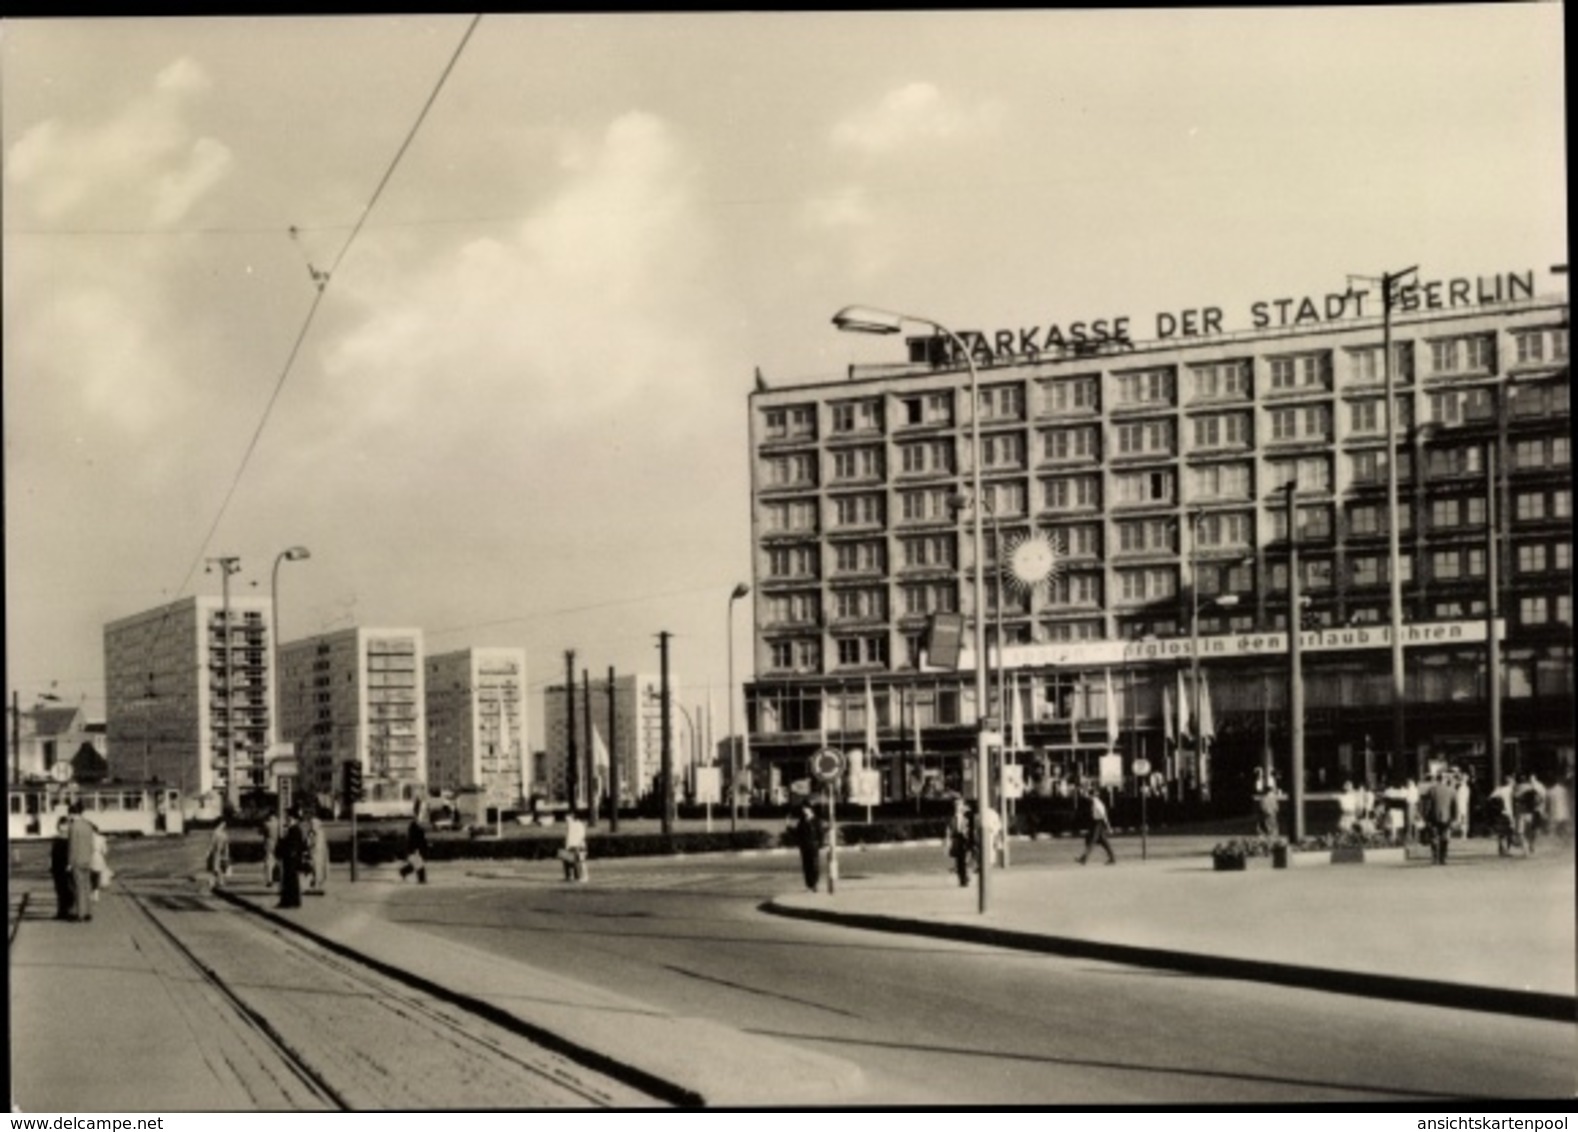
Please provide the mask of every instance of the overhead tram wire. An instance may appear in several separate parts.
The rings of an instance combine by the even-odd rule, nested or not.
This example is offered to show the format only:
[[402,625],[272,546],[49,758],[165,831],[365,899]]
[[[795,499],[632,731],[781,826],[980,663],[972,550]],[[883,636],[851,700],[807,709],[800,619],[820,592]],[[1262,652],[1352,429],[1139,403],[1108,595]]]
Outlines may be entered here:
[[[177,594],[186,591],[238,488],[316,316],[333,273],[344,259],[436,101],[481,19],[481,13],[476,13],[472,18],[419,112],[329,269],[322,273],[308,264],[316,289],[316,293],[282,367],[271,394],[212,523],[200,545]],[[168,613],[162,620],[149,648],[150,658],[168,619]],[[296,231],[293,227],[290,234],[294,238]]]

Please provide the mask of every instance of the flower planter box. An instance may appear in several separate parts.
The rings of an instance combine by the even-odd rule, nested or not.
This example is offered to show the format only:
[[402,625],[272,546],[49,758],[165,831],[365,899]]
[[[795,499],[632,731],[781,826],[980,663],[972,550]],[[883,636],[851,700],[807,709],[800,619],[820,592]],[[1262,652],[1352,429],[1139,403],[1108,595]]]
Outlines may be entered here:
[[1213,871],[1245,871],[1247,866],[1247,857],[1213,856]]
[[1331,863],[1335,865],[1352,864],[1363,864],[1365,860],[1365,849],[1360,846],[1340,846],[1333,848],[1330,852]]

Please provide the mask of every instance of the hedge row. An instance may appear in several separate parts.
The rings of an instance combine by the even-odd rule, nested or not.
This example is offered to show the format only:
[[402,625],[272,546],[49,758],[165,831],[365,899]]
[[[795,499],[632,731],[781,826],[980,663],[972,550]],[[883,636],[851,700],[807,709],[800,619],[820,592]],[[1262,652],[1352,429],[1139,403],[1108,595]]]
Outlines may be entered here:
[[[796,844],[793,830],[787,826],[781,831],[754,829],[733,831],[623,834],[588,834],[588,848],[592,859],[606,859],[790,848]],[[542,836],[505,838],[429,835],[426,856],[428,861],[528,861],[553,859],[563,844],[561,836]],[[839,844],[846,846],[940,840],[945,834],[946,818],[919,818],[869,823],[839,823]],[[373,865],[401,861],[407,852],[404,831],[370,830],[358,834],[358,862]],[[232,861],[254,865],[262,861],[262,844],[259,840],[245,839],[232,842]],[[337,864],[350,860],[350,838],[340,835],[330,841],[330,858]]]

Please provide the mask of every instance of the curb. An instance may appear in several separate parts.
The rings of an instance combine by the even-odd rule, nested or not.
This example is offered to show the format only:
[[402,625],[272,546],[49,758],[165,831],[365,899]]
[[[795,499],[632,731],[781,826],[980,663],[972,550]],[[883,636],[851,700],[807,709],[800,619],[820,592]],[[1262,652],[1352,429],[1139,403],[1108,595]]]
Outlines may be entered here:
[[1089,959],[1315,990],[1549,1021],[1578,1023],[1578,997],[1326,968],[1320,968],[1104,942],[1005,929],[909,918],[876,913],[836,912],[791,906],[768,900],[761,910],[780,916],[893,933],[921,935],[1074,958]]

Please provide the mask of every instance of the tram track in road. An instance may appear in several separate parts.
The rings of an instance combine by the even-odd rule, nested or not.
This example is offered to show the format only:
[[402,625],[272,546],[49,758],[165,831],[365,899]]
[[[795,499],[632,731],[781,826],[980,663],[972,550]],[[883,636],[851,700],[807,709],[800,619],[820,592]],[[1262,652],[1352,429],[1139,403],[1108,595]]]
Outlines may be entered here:
[[227,1002],[254,1045],[265,1044],[292,1079],[285,1092],[307,1100],[287,1107],[375,1110],[380,1109],[655,1108],[675,1103],[574,1059],[461,1002],[444,999],[262,918],[187,889],[139,887],[124,894],[157,930],[159,940],[182,958],[208,993]]

